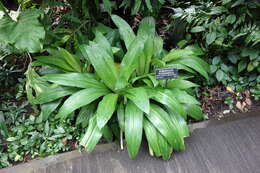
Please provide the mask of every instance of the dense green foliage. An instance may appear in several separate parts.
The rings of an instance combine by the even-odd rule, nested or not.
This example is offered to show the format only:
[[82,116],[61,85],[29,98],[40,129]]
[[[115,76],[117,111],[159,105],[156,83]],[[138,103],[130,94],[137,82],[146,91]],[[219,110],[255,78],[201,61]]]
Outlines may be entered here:
[[[27,72],[27,94],[31,103],[38,104],[42,104],[42,111],[41,115],[44,121],[58,106],[59,108],[56,118],[66,119],[67,117],[76,116],[78,121],[89,125],[81,140],[80,144],[86,147],[86,151],[92,151],[102,136],[111,140],[113,135],[118,136],[122,139],[124,134],[130,158],[135,158],[138,152],[141,143],[143,127],[149,145],[150,151],[157,156],[162,156],[164,160],[169,158],[173,150],[184,150],[184,137],[188,136],[188,129],[185,122],[188,115],[196,119],[203,119],[204,117],[199,106],[199,102],[184,90],[198,85],[186,80],[189,76],[182,74],[178,80],[170,80],[166,89],[163,82],[157,81],[154,76],[154,69],[161,67],[177,67],[179,70],[193,74],[197,72],[208,79],[207,73],[209,69],[207,63],[197,56],[196,47],[189,47],[185,49],[171,50],[168,54],[163,48],[163,43],[160,37],[156,35],[155,28],[155,21],[151,18],[144,18],[140,24],[137,35],[132,30],[130,26],[119,16],[113,15],[112,19],[118,28],[126,50],[111,46],[112,43],[100,32],[96,30],[96,36],[94,40],[85,45],[79,46],[80,54],[85,58],[80,61],[80,56],[72,54],[61,48],[57,50],[49,50],[50,56],[44,56],[36,57],[37,61],[33,62],[34,66],[43,65],[47,65],[56,69],[55,73],[50,72],[42,77],[38,76],[33,69],[29,68]],[[119,51],[123,52],[123,56],[116,55]],[[70,95],[63,103],[63,97]],[[36,95],[32,95],[32,89],[35,91]],[[53,83],[51,85],[45,81]],[[167,146],[168,149],[163,148]]]
[[220,82],[227,86],[229,86],[238,91],[244,90],[247,86],[256,86],[260,81],[259,75],[260,71],[260,54],[259,50],[260,42],[260,19],[259,10],[260,6],[259,2],[255,0],[247,1],[224,0],[215,2],[204,0],[201,1],[197,0],[188,4],[180,3],[178,8],[174,8],[172,27],[179,27],[175,25],[181,24],[184,32],[179,35],[183,35],[182,39],[186,39],[192,42],[196,42],[207,51],[208,60],[211,65],[211,73],[213,77],[211,80],[211,84],[215,84],[216,82]]
[[[130,158],[136,158],[142,139],[147,141],[150,154],[165,159],[169,159],[173,151],[181,151],[185,149],[184,140],[189,134],[187,121],[205,119],[200,103],[196,100],[193,93],[199,91],[199,86],[206,87],[219,84],[230,87],[235,91],[242,91],[249,88],[252,96],[258,100],[260,96],[260,50],[260,15],[259,11],[260,3],[256,0],[222,0],[218,1],[198,0],[186,1],[164,0],[69,0],[17,1],[13,8],[17,6],[17,11],[11,11],[3,6],[10,2],[6,0],[0,2],[0,101],[0,167],[6,167],[17,161],[26,161],[36,157],[41,157],[72,149],[78,148],[78,144],[87,151],[92,151],[98,142],[103,139],[109,142],[116,140],[120,141],[122,150],[125,141]],[[172,67],[179,69],[178,78],[166,82],[155,78],[154,69]],[[156,31],[168,32],[167,46],[159,35],[164,35]],[[233,103],[232,98],[226,98],[226,103]],[[27,95],[27,101],[23,96],[25,91]],[[162,28],[162,24],[167,26]]]

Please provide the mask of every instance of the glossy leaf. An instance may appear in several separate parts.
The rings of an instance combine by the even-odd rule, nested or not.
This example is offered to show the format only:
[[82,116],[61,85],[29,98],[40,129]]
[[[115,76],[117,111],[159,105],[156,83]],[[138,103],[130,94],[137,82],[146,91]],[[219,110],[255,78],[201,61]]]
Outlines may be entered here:
[[89,46],[83,45],[80,48],[83,55],[90,60],[91,64],[94,66],[95,70],[98,75],[104,82],[109,88],[113,90],[115,86],[117,79],[117,71],[113,60],[109,54],[100,46],[94,43],[93,44]]
[[142,139],[143,123],[143,113],[133,102],[129,101],[128,101],[126,105],[125,116],[125,137],[127,145],[128,152],[131,159],[133,159],[136,157],[140,147]]
[[61,85],[74,87],[83,88],[105,88],[107,87],[100,82],[96,80],[94,75],[89,73],[65,73],[63,74],[48,74],[42,77],[42,79],[55,83]]
[[59,57],[51,56],[37,56],[39,57],[34,57],[38,60],[33,62],[35,63],[33,64],[37,64],[36,63],[40,65],[47,65],[53,67],[62,69],[64,71],[74,72],[74,69],[63,59]]
[[120,35],[124,41],[127,49],[131,46],[130,45],[135,38],[135,35],[132,29],[126,21],[125,21],[120,17],[116,15],[111,15],[112,19],[115,24],[119,29]]
[[94,148],[102,136],[102,132],[101,131],[97,126],[96,120],[96,116],[94,116],[90,119],[89,124],[89,125],[86,132],[80,142],[80,145],[83,145],[86,149],[87,152],[89,152],[93,151]]
[[120,103],[117,109],[117,117],[120,129],[123,131],[124,131],[125,127],[125,108],[123,104],[124,103]]
[[181,103],[191,104],[195,104],[200,105],[200,102],[199,102],[192,96],[185,91],[177,89],[173,89],[169,92],[171,92],[173,97],[174,97]]
[[43,47],[43,41],[45,37],[45,31],[43,26],[39,21],[40,16],[41,18],[42,12],[39,10],[34,8],[31,9],[27,9],[21,12],[19,16],[16,21],[12,20],[9,17],[5,16],[1,19],[0,20],[0,41],[4,43],[14,45],[15,48],[24,52],[28,52],[35,53],[41,51]]
[[63,87],[55,85],[54,86],[49,88],[49,89],[44,91],[37,95],[36,100],[34,100],[38,103],[36,104],[41,104],[53,101],[57,99],[74,93],[78,91],[79,90],[75,88]]
[[188,49],[172,49],[163,59],[163,61],[167,62],[178,59],[182,57],[188,57],[194,54],[193,51],[192,51]]
[[199,86],[199,85],[196,84],[187,80],[177,79],[173,80],[172,80],[168,82],[167,87],[170,88],[185,89],[186,89]]
[[166,89],[159,88],[155,89],[154,88],[150,89],[147,89],[149,97],[154,100],[158,102],[163,104],[171,109],[175,110],[177,112],[183,116],[186,117],[186,113],[184,109],[177,99],[174,97],[176,97],[170,90]]
[[166,116],[168,116],[167,112],[166,112],[161,108],[158,106],[154,104],[152,104],[151,107],[150,112],[149,114],[145,114],[147,119],[151,122],[156,129],[160,132],[171,145],[172,146],[178,145],[177,144],[176,136],[174,134],[175,128],[171,122],[167,120],[169,120],[170,119],[165,119]]
[[121,89],[125,87],[132,73],[137,69],[138,65],[138,59],[140,56],[142,52],[143,46],[143,42],[142,40],[138,38],[137,40],[136,38],[130,46],[121,63],[120,69],[119,78],[116,84],[116,89]]
[[124,91],[124,95],[128,98],[141,110],[146,113],[149,113],[150,107],[150,105],[149,98],[145,89],[141,87],[137,88],[134,88],[128,89]]
[[175,60],[172,62],[170,63],[177,64],[181,64],[187,66],[191,68],[199,73],[208,80],[208,74],[207,72],[209,68],[206,66],[207,67],[203,66],[206,64],[201,64],[200,62],[195,60],[196,59],[190,58],[184,58],[176,60]]
[[64,118],[77,109],[83,106],[87,105],[98,98],[109,93],[110,92],[106,89],[88,88],[90,89],[84,89],[77,92],[70,96],[64,103],[60,109],[58,115],[57,113],[56,118]]
[[117,94],[111,94],[105,95],[101,101],[99,103],[97,109],[97,115],[96,113],[97,119],[97,124],[100,129],[102,129],[107,123],[112,116],[116,108],[116,107],[118,96]]
[[157,134],[158,132],[156,128],[154,127],[152,123],[150,123],[145,117],[144,122],[144,131],[148,142],[150,147],[151,147],[153,151],[157,157],[161,156],[161,152],[160,150],[158,134]]
[[196,120],[203,120],[205,118],[204,114],[203,114],[201,109],[198,105],[192,104],[187,104],[186,109],[189,116],[190,116]]

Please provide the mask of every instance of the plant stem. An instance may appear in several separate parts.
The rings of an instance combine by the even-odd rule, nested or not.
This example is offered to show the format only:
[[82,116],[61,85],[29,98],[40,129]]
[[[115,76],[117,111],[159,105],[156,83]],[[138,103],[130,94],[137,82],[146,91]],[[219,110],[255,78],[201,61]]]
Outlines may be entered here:
[[124,149],[123,144],[123,133],[121,129],[120,132],[120,146],[122,151]]

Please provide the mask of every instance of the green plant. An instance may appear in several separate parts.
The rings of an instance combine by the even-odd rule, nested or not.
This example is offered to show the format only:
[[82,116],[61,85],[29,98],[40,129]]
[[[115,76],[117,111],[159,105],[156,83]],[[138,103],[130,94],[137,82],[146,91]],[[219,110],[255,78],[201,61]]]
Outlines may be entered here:
[[11,45],[15,48],[22,52],[28,52],[35,53],[41,51],[43,47],[43,43],[42,43],[45,37],[45,32],[44,28],[38,19],[42,17],[43,16],[43,12],[37,9],[30,9],[22,11],[17,11],[15,16],[10,16],[10,14],[0,2],[0,10],[4,10],[5,14],[0,20],[0,42],[5,45]]
[[178,35],[183,35],[190,42],[197,42],[206,52],[210,66],[212,76],[210,84],[214,84],[219,82],[227,86],[230,86],[237,91],[240,91],[244,89],[248,86],[256,86],[260,70],[259,62],[260,62],[258,49],[260,41],[260,30],[259,26],[260,18],[258,11],[260,6],[258,2],[254,0],[248,1],[235,1],[231,0],[227,1],[218,1],[196,0],[187,5],[184,3],[177,4],[179,8],[174,8],[173,22],[168,26],[169,28],[173,27],[177,24],[181,23],[180,27],[182,27],[184,32]]
[[[31,65],[47,65],[56,69],[54,73],[47,74],[42,77],[37,74],[30,66],[27,72],[27,95],[31,103],[40,104],[42,109],[41,114],[43,120],[48,118],[51,113],[59,107],[58,112],[55,117],[62,119],[77,116],[77,122],[87,124],[87,130],[80,140],[80,144],[86,148],[86,151],[92,151],[102,136],[110,142],[113,138],[113,134],[121,140],[121,145],[124,134],[130,158],[135,158],[138,152],[141,143],[143,128],[148,144],[150,153],[156,156],[162,156],[164,160],[169,158],[173,150],[184,150],[184,137],[188,136],[188,128],[185,121],[188,115],[196,119],[203,119],[204,116],[199,106],[199,102],[184,90],[198,85],[186,80],[192,76],[181,72],[178,79],[169,81],[166,89],[163,81],[157,81],[154,76],[154,69],[162,67],[173,67],[177,68],[182,72],[187,72],[191,74],[199,73],[207,79],[208,64],[201,59],[197,57],[199,49],[191,46],[182,50],[181,49],[171,50],[168,54],[163,48],[163,41],[155,32],[155,23],[153,19],[149,17],[142,20],[137,35],[132,30],[130,26],[119,16],[113,15],[112,19],[119,30],[120,35],[124,43],[126,51],[121,58],[116,58],[116,54],[120,49],[112,46],[105,36],[98,31],[94,40],[90,41],[88,45],[80,45],[81,56],[85,58],[81,60],[79,54],[73,55],[64,49],[54,50],[49,50],[50,56],[46,56],[36,57],[37,60]],[[63,103],[64,97],[67,97]]]

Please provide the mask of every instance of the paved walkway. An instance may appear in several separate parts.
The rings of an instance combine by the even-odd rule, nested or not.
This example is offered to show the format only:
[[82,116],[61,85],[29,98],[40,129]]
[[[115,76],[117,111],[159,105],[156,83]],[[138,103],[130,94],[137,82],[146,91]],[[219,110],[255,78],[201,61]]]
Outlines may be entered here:
[[194,130],[191,136],[186,139],[186,151],[175,153],[169,161],[163,161],[160,159],[150,157],[145,146],[143,146],[136,160],[130,160],[126,151],[121,152],[116,149],[110,149],[109,145],[101,148],[101,150],[109,150],[104,152],[99,150],[91,154],[81,154],[75,151],[61,155],[46,158],[41,161],[35,161],[9,169],[0,170],[0,173],[21,173],[26,172],[49,173],[113,173],[111,172],[120,173],[193,173],[260,173],[260,114],[256,113],[255,116],[247,116],[247,118],[241,118],[237,120],[217,122],[210,123],[209,127]]

